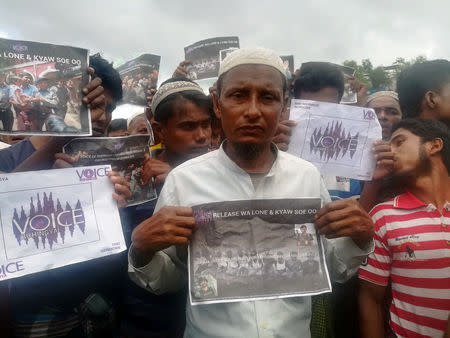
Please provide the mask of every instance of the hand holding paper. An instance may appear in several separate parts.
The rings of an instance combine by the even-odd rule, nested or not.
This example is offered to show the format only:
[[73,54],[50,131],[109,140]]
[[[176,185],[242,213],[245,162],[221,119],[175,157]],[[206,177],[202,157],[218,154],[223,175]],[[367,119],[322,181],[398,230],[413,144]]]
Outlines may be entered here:
[[137,264],[141,263],[146,264],[144,257],[148,259],[156,252],[174,245],[187,245],[192,234],[195,224],[195,220],[193,216],[192,209],[187,207],[164,207],[152,216],[138,225],[134,230],[132,236],[133,247],[137,260]]
[[328,238],[335,238],[347,236],[353,239],[353,240],[359,247],[363,248],[372,240],[374,232],[373,222],[365,210],[360,206],[359,202],[351,198],[330,202],[317,212],[315,219],[315,224],[320,234],[324,235]]

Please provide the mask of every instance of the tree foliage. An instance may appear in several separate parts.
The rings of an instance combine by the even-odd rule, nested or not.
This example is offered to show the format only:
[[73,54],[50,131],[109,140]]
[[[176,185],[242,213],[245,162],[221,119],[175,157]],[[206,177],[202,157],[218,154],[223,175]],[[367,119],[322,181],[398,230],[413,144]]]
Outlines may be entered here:
[[401,57],[396,58],[392,65],[392,73],[390,74],[386,68],[382,65],[374,67],[370,59],[363,59],[360,64],[354,60],[347,60],[343,62],[343,65],[355,69],[355,77],[360,81],[366,84],[370,90],[385,88],[391,88],[394,77],[395,79],[402,70],[416,63],[423,62],[427,60],[425,56],[420,55],[409,60]]

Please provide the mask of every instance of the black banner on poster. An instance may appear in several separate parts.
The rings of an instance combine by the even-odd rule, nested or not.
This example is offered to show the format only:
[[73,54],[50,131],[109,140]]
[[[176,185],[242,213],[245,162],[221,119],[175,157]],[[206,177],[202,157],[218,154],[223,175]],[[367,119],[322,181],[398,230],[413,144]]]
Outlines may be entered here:
[[150,135],[133,135],[135,136],[103,138],[92,137],[86,138],[80,138],[72,140],[63,147],[63,152],[73,155],[78,156],[78,160],[74,165],[75,167],[105,164],[110,164],[113,171],[119,172],[129,183],[132,196],[127,202],[128,206],[139,204],[157,198],[157,194],[151,182],[147,185],[142,185],[142,171],[145,160],[150,157],[148,144]]
[[331,290],[322,244],[313,224],[314,216],[321,205],[320,199],[272,199],[268,200],[252,200],[232,201],[204,204],[193,207],[196,224],[196,230],[189,246],[189,277],[190,297],[192,305],[201,304],[306,296],[327,292]]
[[185,52],[185,60],[191,61],[188,76],[191,80],[197,80],[217,77],[218,75],[220,63],[224,60],[227,55],[233,51],[239,48],[239,38],[234,36],[235,37],[222,37],[212,38],[200,41],[184,48]]
[[91,135],[91,122],[89,109],[81,102],[82,96],[81,89],[89,83],[89,76],[87,72],[88,62],[88,49],[19,40],[0,39],[0,134],[56,135],[73,136],[84,136]]

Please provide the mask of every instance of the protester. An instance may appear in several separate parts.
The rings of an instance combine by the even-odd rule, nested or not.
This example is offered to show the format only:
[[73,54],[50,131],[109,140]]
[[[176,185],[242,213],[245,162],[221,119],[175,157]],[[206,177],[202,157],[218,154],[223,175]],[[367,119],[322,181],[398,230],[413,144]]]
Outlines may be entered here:
[[[147,119],[145,113],[139,113],[133,117],[128,120],[128,129],[127,131],[129,135],[147,135],[149,134],[148,125]],[[142,110],[143,112],[144,108],[144,106]]]
[[128,136],[127,125],[127,120],[123,118],[119,118],[111,121],[108,127],[107,132],[107,136],[110,137]]
[[[27,336],[71,336],[75,337],[88,336],[112,336],[117,324],[114,306],[119,303],[122,285],[117,277],[125,274],[126,269],[124,255],[113,255],[52,270],[42,272],[15,279],[10,284],[9,291],[11,318],[14,336],[18,337]],[[85,95],[83,101],[91,107],[92,121],[93,128],[99,133],[104,134],[111,118],[112,108],[121,95],[121,91],[114,91],[115,87],[121,89],[120,78],[111,65],[104,60],[93,57],[91,61],[91,66],[95,67],[95,73],[91,69],[91,74],[99,77],[92,80],[83,91]],[[26,170],[40,168],[49,168],[54,164],[58,166],[70,166],[70,158],[58,153],[60,162],[55,164],[55,154],[62,146],[61,141],[52,140],[38,149],[15,170]],[[115,185],[115,191],[112,196],[122,205],[131,194],[126,183],[118,175],[112,174],[111,180]]]
[[450,126],[450,62],[447,60],[434,60],[415,64],[404,70],[400,73],[397,83],[398,92],[401,110],[405,118],[419,117],[436,119]]
[[[164,148],[154,149],[151,158],[145,164],[143,170],[143,184],[154,184],[158,193],[160,192],[166,177],[172,168],[193,157],[201,155],[208,151],[211,139],[211,125],[212,105],[210,99],[205,95],[197,84],[185,78],[178,78],[165,81],[154,96],[152,103],[152,109],[154,116],[153,124],[155,136],[164,144]],[[186,289],[172,294],[155,295],[145,290],[128,280],[125,286],[122,312],[121,331],[123,335],[137,337],[159,336],[176,337],[181,336],[185,326],[185,307]],[[126,229],[125,236],[127,243],[131,243],[131,231],[143,221],[153,214],[156,200],[121,210],[121,217]],[[146,124],[142,119],[143,115],[137,115],[130,122],[130,133],[140,125],[144,128]]]
[[[142,287],[157,294],[179,290],[185,286],[186,245],[196,224],[189,205],[234,199],[292,197],[321,197],[325,205],[329,200],[329,196],[322,183],[318,171],[309,163],[277,150],[271,142],[275,134],[279,117],[285,107],[286,78],[282,62],[276,53],[262,48],[249,48],[232,52],[221,64],[217,89],[218,94],[213,96],[216,115],[221,118],[222,126],[227,139],[220,149],[181,164],[170,172],[161,193],[153,216],[140,224],[133,232],[133,243],[129,254],[130,272],[133,279]],[[187,305],[187,323],[185,335],[197,337],[219,335],[225,332],[230,336],[255,336],[268,334],[284,336],[310,336],[309,325],[311,313],[311,302],[310,297],[196,306]],[[354,200],[348,199],[328,204],[316,214],[316,226],[323,235],[334,238],[346,235],[351,236],[324,241],[332,277],[343,281],[353,274],[365,255],[371,252],[373,227],[369,217]]]
[[367,102],[366,106],[373,109],[375,112],[382,128],[382,137],[384,141],[388,141],[390,139],[392,126],[401,120],[402,116],[401,112],[397,93],[392,91],[380,91],[372,94],[367,98]]
[[443,337],[450,313],[450,281],[448,271],[449,262],[447,253],[449,244],[446,228],[449,224],[450,214],[450,138],[449,129],[443,123],[430,119],[405,119],[394,126],[390,142],[395,158],[394,174],[403,181],[407,191],[386,202],[377,205],[370,213],[375,225],[375,250],[369,257],[368,264],[360,268],[361,287],[359,296],[362,337],[384,337],[383,318],[383,305],[389,281],[391,281],[393,300],[390,309],[390,325],[395,334],[402,337],[424,336],[433,337]]

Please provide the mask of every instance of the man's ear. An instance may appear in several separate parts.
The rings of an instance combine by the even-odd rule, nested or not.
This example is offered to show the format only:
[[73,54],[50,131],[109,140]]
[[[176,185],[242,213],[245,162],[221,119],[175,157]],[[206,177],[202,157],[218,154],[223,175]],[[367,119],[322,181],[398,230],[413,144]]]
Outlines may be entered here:
[[212,98],[213,102],[214,112],[217,118],[220,119],[221,119],[221,110],[219,101],[219,97],[217,91],[216,91],[212,93]]
[[425,93],[424,97],[424,101],[423,103],[428,107],[426,108],[430,109],[434,110],[437,106],[439,99],[439,94],[433,91],[429,91]]
[[159,139],[163,144],[164,142],[164,135],[163,128],[164,130],[162,123],[152,120],[151,125],[153,132],[155,135],[156,136],[155,139]]
[[282,110],[280,116],[279,121],[288,120],[289,118],[289,107],[290,99],[288,95],[287,95],[284,97]]
[[434,155],[438,153],[442,152],[443,148],[443,140],[440,138],[436,138],[431,141],[427,142],[429,143],[429,153],[430,155]]

